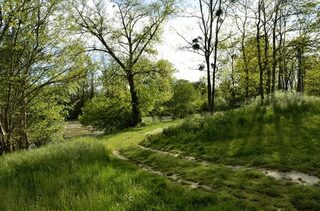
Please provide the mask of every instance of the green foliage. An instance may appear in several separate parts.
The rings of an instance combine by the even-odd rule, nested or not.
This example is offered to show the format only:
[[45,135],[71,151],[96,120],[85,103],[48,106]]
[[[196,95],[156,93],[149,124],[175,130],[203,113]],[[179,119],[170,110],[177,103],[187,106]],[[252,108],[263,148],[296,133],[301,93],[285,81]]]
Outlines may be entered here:
[[131,117],[130,102],[123,98],[110,98],[100,95],[96,95],[91,101],[87,102],[83,109],[83,113],[80,117],[80,122],[85,125],[91,125],[94,129],[99,130],[103,130],[106,132],[110,132],[123,129],[129,127],[132,119]]
[[64,24],[65,18],[60,0],[46,1],[25,1],[7,0],[0,3],[0,19],[1,24],[0,29],[0,87],[1,91],[0,98],[0,153],[26,148],[32,143],[39,144],[52,141],[59,130],[58,122],[62,119],[61,106],[65,101],[63,94],[50,91],[52,89],[59,88],[68,89],[67,84],[84,76],[87,71],[87,64],[91,61],[90,57],[84,54],[84,49],[81,42],[68,34]]
[[143,116],[152,115],[150,116],[162,115],[165,113],[165,109],[164,103],[170,100],[172,96],[172,88],[173,74],[175,70],[172,64],[166,60],[159,60],[156,62],[152,62],[145,59],[140,62],[135,66],[136,72],[151,72],[148,74],[140,74],[136,76],[136,80],[138,83],[137,89],[139,98],[141,102],[141,108]]
[[193,84],[187,81],[183,80],[177,80],[173,85],[173,95],[169,103],[169,109],[171,113],[171,115],[175,118],[181,118],[194,113],[199,112],[200,108],[202,102],[201,101],[200,92],[195,88]]
[[[150,115],[160,115],[165,111],[164,103],[168,101],[172,96],[172,75],[174,71],[174,68],[171,63],[166,60],[159,60],[155,62],[151,61],[147,59],[141,59],[134,67],[134,71],[137,73],[134,79],[136,86],[137,91],[140,102],[140,106],[142,113],[143,117]],[[118,65],[113,62],[106,66],[108,67],[104,73],[103,78],[103,92],[105,92],[106,96],[113,98],[130,98],[130,91],[125,78],[125,74]]]
[[305,92],[307,95],[320,96],[320,58],[318,57],[309,57],[306,62],[307,64],[305,80]]
[[27,133],[31,143],[36,144],[34,145],[39,146],[50,142],[62,140],[62,136],[65,116],[66,116],[62,102],[67,100],[65,94],[60,87],[47,87],[34,99],[35,103],[31,106],[28,112],[28,126]]

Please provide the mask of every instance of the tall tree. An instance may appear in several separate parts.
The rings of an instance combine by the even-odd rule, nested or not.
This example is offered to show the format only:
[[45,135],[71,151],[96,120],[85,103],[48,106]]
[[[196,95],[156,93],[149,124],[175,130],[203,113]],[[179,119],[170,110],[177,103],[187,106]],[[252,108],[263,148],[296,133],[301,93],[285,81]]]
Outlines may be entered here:
[[219,38],[219,33],[221,29],[221,27],[224,21],[224,19],[223,15],[225,15],[226,11],[223,11],[222,4],[222,0],[218,0],[217,5],[218,3],[218,7],[216,13],[215,11],[216,20],[215,31],[214,36],[215,34],[214,47],[214,54],[212,68],[213,68],[212,81],[212,95],[211,102],[212,112],[214,109],[215,102],[216,86],[215,88],[216,80],[216,75],[218,70],[217,65],[218,50]]
[[[138,0],[113,0],[108,4],[102,0],[93,2],[93,5],[86,1],[75,1],[72,2],[75,13],[73,19],[79,28],[77,29],[82,33],[89,34],[91,38],[95,38],[100,44],[91,46],[91,50],[98,51],[106,54],[112,58],[122,68],[125,73],[127,82],[130,89],[131,102],[133,117],[131,126],[135,126],[142,121],[140,103],[137,92],[136,76],[143,73],[135,70],[135,66],[139,61],[143,55],[154,52],[153,46],[159,39],[159,35],[161,27],[169,16],[174,13],[174,0],[165,0],[148,3]],[[108,16],[107,12],[112,12],[112,17]],[[111,5],[110,11],[105,10]]]
[[[201,55],[205,58],[205,65],[200,65],[198,70],[202,70],[206,69],[207,73],[207,97],[208,109],[211,114],[214,110],[215,92],[216,74],[218,69],[217,66],[218,55],[219,35],[223,23],[226,17],[226,11],[228,7],[228,3],[232,1],[212,0],[208,1],[204,0],[199,0],[199,11],[200,15],[193,15],[199,19],[199,25],[202,35],[192,40],[191,45],[193,49],[197,51],[201,51]],[[211,58],[213,54],[213,62],[211,62]]]
[[[233,11],[238,31],[241,33],[240,43],[241,47],[241,51],[244,65],[245,75],[245,97],[247,101],[249,98],[249,76],[249,63],[245,45],[248,34],[249,33],[247,28],[248,26],[249,19],[248,15],[250,7],[249,4],[252,3],[248,0],[241,0],[243,1],[238,1],[236,5],[235,3],[236,9],[235,7]],[[243,16],[238,15],[236,12],[240,10]]]

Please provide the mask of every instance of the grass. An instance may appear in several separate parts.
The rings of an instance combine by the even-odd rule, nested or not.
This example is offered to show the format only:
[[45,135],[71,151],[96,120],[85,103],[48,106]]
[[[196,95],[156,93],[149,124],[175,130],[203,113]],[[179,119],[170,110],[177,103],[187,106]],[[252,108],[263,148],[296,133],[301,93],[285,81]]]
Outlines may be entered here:
[[293,95],[277,95],[269,104],[262,106],[257,102],[239,109],[225,112],[216,113],[211,117],[190,119],[179,126],[166,129],[164,133],[146,138],[142,144],[148,147],[180,153],[197,157],[213,162],[226,164],[237,165],[256,166],[284,170],[296,170],[318,176],[320,176],[320,98],[304,97]]
[[[61,143],[53,144],[37,149],[13,153],[0,157],[0,210],[267,210],[297,210],[320,210],[320,186],[307,186],[294,184],[289,181],[277,181],[253,170],[244,170],[234,171],[228,168],[224,164],[266,167],[284,170],[297,170],[320,176],[320,100],[316,98],[305,98],[285,95],[287,96],[276,96],[268,105],[262,106],[256,103],[236,110],[215,114],[211,117],[190,119],[182,124],[178,121],[158,123],[130,129],[116,133],[94,137],[78,137]],[[177,174],[186,179],[213,187],[213,192],[194,190],[141,170],[131,163],[132,161],[145,164],[168,174]],[[205,166],[198,163],[142,149],[136,146],[142,141],[145,146],[201,158],[216,163]],[[119,160],[110,155],[111,150],[119,150],[126,156],[130,158],[130,162]],[[159,129],[169,127],[161,134],[156,134]]]
[[234,202],[238,200],[237,207],[242,209],[261,210],[275,210],[279,209],[288,210],[320,210],[320,187],[314,187],[295,184],[289,181],[279,181],[267,176],[260,172],[252,170],[239,170],[235,171],[223,165],[213,164],[202,165],[201,163],[175,158],[171,156],[145,150],[138,147],[133,147],[122,151],[123,155],[135,162],[145,164],[168,175],[176,174],[185,179],[192,181],[196,181],[213,188],[215,194],[222,196]]
[[1,157],[0,178],[0,210],[200,210],[219,210],[223,209],[230,210],[237,210],[236,203],[223,201],[217,194],[210,194],[200,190],[196,191],[170,182],[158,176],[151,175],[138,169],[131,164],[111,157],[105,150],[104,146],[95,141],[72,141],[68,143],[56,144],[32,151],[15,153]]
[[168,128],[168,127],[177,125],[183,122],[181,121],[183,120],[174,120],[176,121],[164,122],[154,123],[147,126],[142,126],[134,128],[129,128],[129,129],[117,132],[107,135],[100,136],[94,137],[85,137],[75,138],[78,140],[96,141],[97,140],[105,145],[108,149],[113,150],[119,150],[133,146],[135,146],[143,140],[148,133],[151,134],[155,131],[159,130],[159,128]]

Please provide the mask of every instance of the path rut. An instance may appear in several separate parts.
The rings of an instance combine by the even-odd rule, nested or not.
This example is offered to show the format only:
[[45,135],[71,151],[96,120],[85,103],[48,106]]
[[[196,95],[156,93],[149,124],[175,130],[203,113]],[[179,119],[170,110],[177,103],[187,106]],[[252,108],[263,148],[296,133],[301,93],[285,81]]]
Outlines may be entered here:
[[[260,172],[268,176],[278,180],[289,180],[296,183],[307,185],[314,185],[320,183],[320,179],[318,177],[296,171],[281,172],[281,171],[274,170],[262,168],[247,167],[245,166],[237,165],[233,166],[229,165],[223,165],[233,170],[255,170]],[[210,164],[218,164],[216,163],[215,163],[200,159],[195,157],[189,156],[184,156],[180,154],[174,153],[169,152],[151,148],[146,147],[139,145],[140,149],[146,150],[165,155],[167,155],[175,157],[179,157],[186,160],[198,162],[206,166]]]
[[[180,184],[188,186],[192,189],[203,189],[209,191],[214,191],[214,188],[209,186],[200,184],[197,182],[192,181],[181,178],[178,174],[169,174],[156,170],[149,166],[139,163],[137,163],[135,162],[136,165],[143,170],[152,174],[164,177],[170,180],[171,181],[177,182]],[[121,154],[119,151],[114,150],[112,153],[113,155],[119,159],[129,161],[129,159],[122,155]]]

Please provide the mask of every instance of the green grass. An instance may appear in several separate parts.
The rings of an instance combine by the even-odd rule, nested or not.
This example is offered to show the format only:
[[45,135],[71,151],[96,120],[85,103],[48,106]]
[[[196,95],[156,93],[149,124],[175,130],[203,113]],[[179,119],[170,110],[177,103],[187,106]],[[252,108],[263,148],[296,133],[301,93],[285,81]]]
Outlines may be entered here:
[[0,180],[0,210],[197,210],[201,209],[216,210],[226,209],[227,210],[237,210],[235,201],[223,201],[222,197],[215,194],[210,194],[203,191],[196,191],[170,182],[158,176],[151,175],[126,162],[110,157],[104,146],[97,142],[80,141],[72,141],[68,143],[56,144],[32,151],[15,153],[1,157]]
[[183,120],[174,120],[176,121],[164,122],[154,123],[146,126],[142,126],[134,128],[129,128],[129,129],[117,132],[107,135],[95,137],[87,137],[75,138],[78,140],[82,140],[93,141],[97,140],[105,145],[108,149],[113,150],[118,150],[126,148],[133,146],[135,146],[143,140],[148,133],[153,133],[153,131],[157,131],[162,128],[168,128],[168,127],[177,125],[183,122],[181,121]]
[[110,156],[105,146],[115,149],[124,148],[134,145],[143,139],[145,133],[151,132],[155,129],[178,123],[176,122],[154,124],[150,126],[133,129],[107,136],[103,136],[98,139],[87,137],[79,141],[70,141],[62,143],[49,145],[38,149],[10,154],[0,157],[0,210],[240,210],[236,205],[242,201],[235,199],[228,199],[223,196],[199,190],[193,190],[171,182],[161,177],[150,174],[125,161],[119,160]]
[[244,209],[271,210],[283,209],[286,210],[320,210],[320,187],[314,187],[295,184],[289,181],[279,181],[267,176],[260,172],[252,170],[232,170],[224,165],[212,164],[203,165],[200,163],[181,159],[170,156],[145,150],[138,147],[133,147],[122,151],[124,155],[134,162],[145,164],[168,175],[176,174],[185,179],[192,181],[196,181],[213,188],[215,194],[222,196],[234,201],[238,200],[237,207]]
[[176,152],[197,157],[214,162],[233,165],[257,166],[285,170],[296,170],[318,176],[320,176],[320,99],[318,98],[295,96],[297,95],[281,95],[275,97],[268,105],[262,106],[257,102],[242,108],[230,111],[216,113],[211,117],[192,119],[184,122],[181,126],[169,128],[162,134],[146,138],[142,144],[149,147]]
[[[191,119],[180,125],[181,121],[165,122],[134,128],[104,136],[75,138],[62,143],[53,144],[37,149],[9,154],[0,157],[0,210],[267,210],[275,210],[279,208],[286,210],[320,210],[320,187],[299,185],[286,181],[277,181],[253,170],[233,171],[222,164],[270,167],[285,170],[297,170],[320,176],[320,100],[316,98],[302,98],[294,96],[280,96],[264,107],[254,103],[246,107],[231,111],[216,114],[212,117]],[[189,180],[202,182],[200,183],[214,187],[214,192],[195,190],[141,170],[130,162],[143,163],[169,174],[177,174]],[[136,146],[143,140],[144,146],[181,153],[188,156],[192,155],[216,163],[205,166],[198,163],[140,149]],[[119,150],[133,161],[124,161],[115,158],[109,153],[113,150]],[[169,126],[162,134],[151,134]]]

